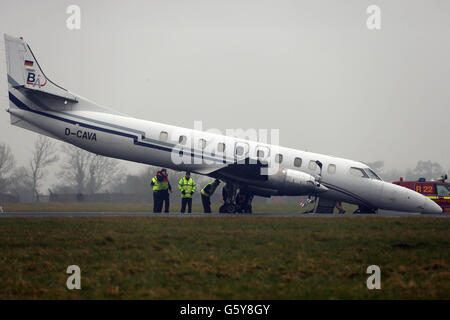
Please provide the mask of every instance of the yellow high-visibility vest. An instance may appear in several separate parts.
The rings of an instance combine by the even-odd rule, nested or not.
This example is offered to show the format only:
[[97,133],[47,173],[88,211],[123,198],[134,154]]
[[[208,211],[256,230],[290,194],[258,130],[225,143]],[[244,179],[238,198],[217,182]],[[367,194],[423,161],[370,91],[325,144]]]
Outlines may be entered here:
[[159,182],[159,189],[157,190],[167,190],[169,187],[169,183],[166,181],[161,181],[163,182]]
[[[192,196],[196,189],[196,184],[192,177],[191,176],[189,180],[186,179],[186,177],[184,177],[179,181],[178,185],[179,189],[182,193],[181,197],[184,198],[192,198]],[[184,190],[184,195],[183,193]]]
[[[218,185],[217,185],[214,180],[213,182],[212,182],[208,184],[201,190],[201,194],[208,197],[212,196],[212,195],[215,191]],[[205,190],[209,184],[210,185],[211,185],[210,191],[209,192],[205,191]]]
[[159,184],[157,180],[157,177],[156,176],[152,178],[152,184],[153,182],[152,190],[154,191],[158,191],[159,189]]

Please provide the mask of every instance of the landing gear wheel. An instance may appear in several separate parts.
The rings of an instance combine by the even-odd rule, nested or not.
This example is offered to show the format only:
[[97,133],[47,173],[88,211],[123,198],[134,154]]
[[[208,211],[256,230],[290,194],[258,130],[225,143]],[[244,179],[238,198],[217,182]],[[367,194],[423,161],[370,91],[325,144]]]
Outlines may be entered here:
[[219,209],[219,213],[226,213],[230,214],[231,213],[235,213],[236,211],[236,206],[233,204],[223,204]]
[[377,214],[376,209],[364,206],[359,206],[359,208],[352,213],[354,214]]
[[236,211],[236,206],[234,204],[231,203],[223,205],[225,206],[224,211],[225,209],[225,213],[235,213]]

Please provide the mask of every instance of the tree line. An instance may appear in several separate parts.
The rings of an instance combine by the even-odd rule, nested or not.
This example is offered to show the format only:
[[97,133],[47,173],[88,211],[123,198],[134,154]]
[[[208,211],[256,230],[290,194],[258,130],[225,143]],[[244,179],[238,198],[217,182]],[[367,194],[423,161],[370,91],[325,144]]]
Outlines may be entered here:
[[[25,166],[18,166],[10,147],[4,143],[0,143],[0,194],[14,196],[22,202],[39,201],[43,193],[42,186],[51,171],[56,169],[55,174],[58,180],[47,192],[51,194],[66,194],[89,195],[104,193],[113,193],[147,195],[152,193],[150,182],[160,168],[152,166],[148,166],[136,174],[128,173],[122,161],[94,154],[69,144],[58,145],[49,138],[40,135],[35,142],[31,151],[30,159]],[[184,173],[171,170],[168,170],[170,181],[176,195],[178,181],[183,177]],[[209,182],[211,178],[193,174],[199,188]],[[54,167],[56,162],[60,163],[59,170]]]

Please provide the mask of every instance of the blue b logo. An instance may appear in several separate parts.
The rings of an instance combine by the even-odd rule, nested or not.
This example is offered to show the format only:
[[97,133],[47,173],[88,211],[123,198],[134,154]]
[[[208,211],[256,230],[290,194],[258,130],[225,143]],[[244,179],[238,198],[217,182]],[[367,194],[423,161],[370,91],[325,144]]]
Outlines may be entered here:
[[32,84],[35,82],[35,74],[30,72],[29,71],[27,79],[27,83]]

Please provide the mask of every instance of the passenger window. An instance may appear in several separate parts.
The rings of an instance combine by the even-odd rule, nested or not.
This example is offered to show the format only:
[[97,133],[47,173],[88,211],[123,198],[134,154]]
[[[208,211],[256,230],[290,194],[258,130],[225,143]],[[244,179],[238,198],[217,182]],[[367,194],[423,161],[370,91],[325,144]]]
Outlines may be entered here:
[[184,145],[185,145],[187,141],[187,137],[183,135],[179,137],[179,144]]
[[329,163],[328,168],[327,170],[329,174],[334,174],[336,171],[336,165],[334,164],[330,164]]
[[168,140],[168,133],[164,131],[163,130],[160,134],[159,140],[165,142]]
[[283,159],[283,155],[281,154],[276,154],[275,157],[275,162],[280,164],[281,162],[282,164]]
[[349,171],[350,175],[361,178],[369,178],[367,174],[365,173],[363,169],[359,168],[351,167]]
[[241,156],[243,155],[245,150],[244,151],[244,147],[240,146],[236,146],[235,151],[235,155],[237,156]]
[[264,158],[264,151],[262,150],[257,150],[257,158]]
[[315,171],[317,167],[317,165],[316,161],[312,160],[309,162],[308,168],[311,169],[309,170]]
[[225,150],[225,144],[223,143],[218,143],[217,150],[219,152],[223,153]]
[[198,143],[198,147],[203,150],[204,148],[205,150],[206,144],[207,143],[205,139],[199,139]]
[[302,159],[297,157],[294,159],[294,166],[297,167],[301,167],[302,163]]

